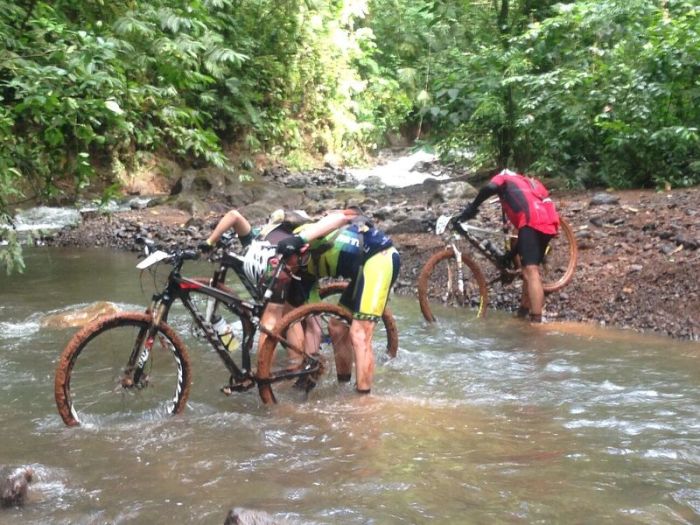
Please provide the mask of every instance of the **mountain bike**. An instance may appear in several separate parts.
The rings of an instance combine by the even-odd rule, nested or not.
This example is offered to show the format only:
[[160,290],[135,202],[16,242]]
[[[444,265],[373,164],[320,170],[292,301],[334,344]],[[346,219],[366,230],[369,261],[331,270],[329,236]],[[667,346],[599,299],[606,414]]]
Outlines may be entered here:
[[[522,273],[517,258],[513,254],[513,248],[518,236],[507,228],[500,230],[481,227],[466,223],[460,223],[460,230],[449,235],[445,248],[433,254],[423,266],[418,279],[418,297],[422,314],[429,323],[436,320],[430,305],[430,300],[437,299],[446,305],[467,308],[477,317],[484,317],[489,304],[489,291],[496,283],[509,284]],[[567,221],[560,217],[560,232],[550,242],[541,266],[542,282],[545,294],[560,290],[570,282],[575,272],[578,250],[573,230]],[[436,223],[436,234],[443,235],[451,221],[451,216],[441,216]],[[478,260],[489,263],[492,270],[485,272]],[[460,248],[462,238],[470,245],[464,249]]]
[[[274,271],[260,293],[261,301],[243,299],[219,282],[215,286],[181,275],[183,262],[199,259],[199,252],[177,248],[164,252],[146,242],[147,257],[136,267],[153,273],[164,264],[172,266],[163,285],[159,285],[146,312],[124,312],[102,317],[85,326],[72,337],[60,356],[55,375],[54,392],[59,414],[66,425],[73,426],[129,416],[152,417],[179,413],[184,410],[191,388],[192,370],[189,352],[183,340],[174,328],[168,324],[168,314],[175,301],[179,299],[192,319],[195,333],[212,347],[230,375],[228,384],[220,390],[226,394],[246,391],[257,385],[263,402],[269,402],[272,384],[313,376],[314,383],[324,370],[323,361],[330,361],[321,354],[329,345],[320,345],[311,352],[304,350],[303,337],[295,342],[260,325],[260,317],[286,264],[284,256],[269,259]],[[294,355],[295,361],[284,367],[269,369],[261,376],[251,370],[251,352],[257,331],[281,341]],[[240,367],[211,325],[212,304],[238,318],[242,329],[240,348],[241,362]],[[352,320],[351,313],[340,306],[322,303],[305,306],[319,325],[331,319],[348,326]],[[246,279],[243,256],[228,253],[220,263]],[[326,327],[323,342],[330,341]]]
[[[203,277],[194,277],[193,279],[201,283],[215,287],[220,287],[232,293],[230,289],[224,286],[228,270],[233,269],[249,295],[258,301],[262,301],[261,289],[250,280],[243,267],[242,258],[231,251],[237,236],[225,233],[217,243],[215,250],[209,256],[210,261],[218,263],[218,267],[211,278]],[[382,341],[386,338],[385,351],[386,358],[390,359],[396,357],[399,346],[399,338],[397,324],[390,308],[387,304],[382,315],[382,326],[378,327],[377,337]],[[320,298],[324,300],[337,297],[347,288],[349,282],[342,280],[335,280],[322,283],[319,289]],[[209,321],[218,314],[217,301],[208,298],[205,320]]]
[[[317,384],[318,372],[312,377],[300,377],[293,385],[278,383],[276,396],[267,380],[274,367],[273,360],[286,359],[295,360],[304,350],[291,343],[285,336],[288,331],[305,332],[307,325],[311,323],[322,332],[319,343],[325,346],[332,346],[330,334],[332,321],[342,318],[342,323],[347,326],[353,321],[346,308],[336,305],[328,311],[322,311],[313,304],[291,310],[273,329],[274,336],[267,352],[261,352],[258,357],[257,379],[260,395],[265,403],[277,403],[278,399],[297,398],[300,385],[307,392]],[[198,282],[231,291],[223,285],[228,269],[233,269],[251,296],[261,301],[260,289],[251,282],[241,263],[241,257],[231,253],[230,248],[235,236],[224,235],[217,244],[217,250],[210,255],[210,260],[219,261],[219,266],[211,279],[200,277],[193,278]],[[397,356],[399,345],[399,338],[397,324],[388,304],[382,314],[382,322],[377,324],[373,340],[377,361],[383,363]],[[322,300],[334,298],[343,293],[349,283],[341,280],[323,282],[319,288],[319,295]],[[218,301],[209,298],[205,317],[208,321],[219,315]],[[238,326],[234,332],[237,338],[242,327],[241,323],[233,323],[234,328]],[[328,366],[329,360],[323,361]]]

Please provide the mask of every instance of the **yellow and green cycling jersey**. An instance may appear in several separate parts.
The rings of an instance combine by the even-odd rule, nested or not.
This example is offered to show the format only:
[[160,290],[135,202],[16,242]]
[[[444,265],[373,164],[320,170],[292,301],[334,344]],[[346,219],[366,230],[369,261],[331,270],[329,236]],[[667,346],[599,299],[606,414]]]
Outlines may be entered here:
[[[350,283],[340,299],[340,303],[351,310],[356,318],[376,320],[381,316],[386,305],[391,287],[398,276],[400,265],[400,258],[389,237],[381,231],[365,223],[355,223],[330,233],[323,237],[310,241],[308,261],[305,274],[300,283],[302,295],[307,301],[318,301],[318,279],[324,277],[349,279]],[[296,233],[303,233],[304,226],[297,229]]]

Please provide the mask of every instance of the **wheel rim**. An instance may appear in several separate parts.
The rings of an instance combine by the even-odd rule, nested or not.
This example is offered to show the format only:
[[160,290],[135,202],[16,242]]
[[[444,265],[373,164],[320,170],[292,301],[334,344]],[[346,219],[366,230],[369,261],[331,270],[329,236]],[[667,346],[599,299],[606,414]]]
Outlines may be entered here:
[[95,326],[95,331],[75,346],[61,372],[57,373],[57,401],[61,415],[67,424],[96,425],[108,424],[113,421],[136,419],[157,419],[181,411],[188,392],[188,367],[177,349],[173,338],[160,331],[154,339],[149,358],[141,378],[136,384],[132,374],[125,373],[136,341],[144,342],[148,324],[144,321],[135,319],[123,319],[117,323],[108,323]]
[[568,223],[562,219],[560,233],[550,241],[542,266],[542,278],[544,291],[548,293],[560,290],[570,282],[574,275],[577,259],[577,247],[574,233]]
[[436,320],[432,310],[431,303],[467,309],[471,317],[483,317],[486,313],[488,305],[488,293],[483,275],[477,264],[463,254],[462,259],[462,265],[464,292],[459,291],[457,264],[452,248],[449,248],[433,255],[424,266],[419,277],[418,288],[419,301],[422,313],[427,321],[432,322]]
[[[309,344],[307,351],[317,350],[323,368],[311,378],[316,384],[309,393],[305,388],[304,379],[298,382],[296,378],[270,383],[269,379],[275,377],[290,369],[299,370],[298,353],[287,349],[284,344],[271,337],[267,339],[260,352],[258,364],[258,377],[260,394],[264,403],[298,403],[308,399],[309,395],[325,397],[334,395],[338,388],[336,364],[331,332],[342,327],[348,327],[352,319],[350,313],[336,305],[319,303],[300,307],[283,317],[277,325],[274,332],[287,334],[299,329],[302,323],[314,323],[320,331],[317,341],[319,345]],[[293,337],[286,336],[289,341],[293,341]]]

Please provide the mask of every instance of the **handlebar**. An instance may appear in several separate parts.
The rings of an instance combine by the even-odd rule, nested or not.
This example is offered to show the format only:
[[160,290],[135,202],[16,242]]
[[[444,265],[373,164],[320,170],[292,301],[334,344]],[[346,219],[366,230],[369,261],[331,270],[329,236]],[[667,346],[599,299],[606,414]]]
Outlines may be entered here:
[[162,256],[157,258],[151,264],[144,264],[146,260],[141,263],[144,269],[151,265],[162,260],[166,260],[177,269],[181,267],[184,261],[189,260],[197,260],[200,256],[200,252],[189,248],[182,248],[178,246],[173,246],[168,249],[163,248],[151,239],[139,236],[135,238],[134,242],[138,245],[143,245],[144,249],[144,256],[147,260],[148,257],[155,256],[159,251]]

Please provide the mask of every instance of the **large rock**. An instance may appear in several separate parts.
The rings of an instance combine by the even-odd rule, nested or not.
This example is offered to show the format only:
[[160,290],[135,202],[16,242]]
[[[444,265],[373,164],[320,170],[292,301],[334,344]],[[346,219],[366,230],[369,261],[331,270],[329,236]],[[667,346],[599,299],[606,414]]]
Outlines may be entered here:
[[206,195],[210,193],[217,194],[226,194],[236,187],[240,185],[240,181],[239,176],[229,170],[213,167],[208,167],[201,169],[192,169],[184,171],[181,176],[176,182],[171,189],[171,195],[176,195],[182,193],[194,193],[200,195]]
[[34,475],[33,470],[29,467],[22,467],[14,469],[9,469],[4,467],[0,469],[0,506],[5,507],[16,507],[24,505],[27,497],[29,484],[32,480]]
[[412,217],[397,222],[392,226],[385,228],[386,233],[390,234],[422,233],[426,233],[431,231],[435,222],[435,215],[429,211],[421,211],[415,210]]
[[437,199],[432,199],[442,202],[458,201],[463,202],[470,200],[477,194],[477,190],[470,184],[464,181],[455,181],[441,184],[437,187],[436,195]]
[[590,201],[590,206],[609,205],[618,204],[620,200],[620,196],[610,193],[601,192],[594,194]]
[[168,203],[172,206],[187,213],[193,217],[202,217],[206,215],[210,212],[211,206],[202,199],[201,197],[194,193],[180,193]]
[[41,320],[42,327],[57,329],[82,326],[104,315],[117,313],[119,309],[114,303],[103,301],[99,301],[84,307],[48,315]]

